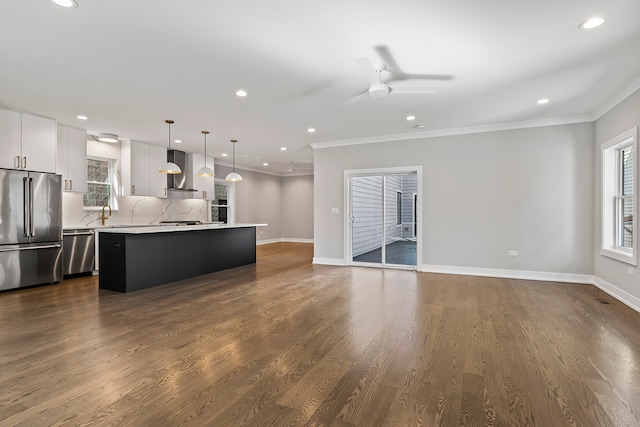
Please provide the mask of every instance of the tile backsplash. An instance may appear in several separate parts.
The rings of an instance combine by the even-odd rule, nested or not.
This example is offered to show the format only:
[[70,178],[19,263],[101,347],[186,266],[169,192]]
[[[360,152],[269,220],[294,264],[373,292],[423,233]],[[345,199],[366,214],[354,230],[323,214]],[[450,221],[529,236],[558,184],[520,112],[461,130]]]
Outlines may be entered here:
[[[141,197],[131,196],[129,197],[119,197],[117,210],[113,210],[111,215],[106,221],[106,225],[156,224],[162,221],[185,220],[198,220],[204,222],[209,222],[209,215],[208,201],[196,199],[162,199],[151,197]],[[101,210],[83,210],[83,194],[63,193],[63,226],[66,228],[78,226],[100,226]]]

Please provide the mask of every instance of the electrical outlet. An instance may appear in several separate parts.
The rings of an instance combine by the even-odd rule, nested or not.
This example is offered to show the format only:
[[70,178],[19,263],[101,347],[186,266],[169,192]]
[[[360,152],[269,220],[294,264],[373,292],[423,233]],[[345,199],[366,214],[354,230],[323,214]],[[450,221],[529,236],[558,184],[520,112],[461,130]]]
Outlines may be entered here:
[[508,253],[509,256],[512,257],[517,257],[518,255],[518,251],[514,250],[510,250]]
[[631,276],[635,275],[634,274],[634,268],[632,267],[628,267],[628,274]]

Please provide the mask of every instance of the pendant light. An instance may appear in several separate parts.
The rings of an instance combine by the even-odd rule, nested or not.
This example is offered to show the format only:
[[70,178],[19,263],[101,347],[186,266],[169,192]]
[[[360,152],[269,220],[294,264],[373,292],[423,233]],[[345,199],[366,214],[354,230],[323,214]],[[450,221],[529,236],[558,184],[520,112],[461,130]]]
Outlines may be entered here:
[[[171,161],[167,161],[166,163],[161,166],[158,170],[158,172],[169,174],[181,174],[182,172],[179,166]],[[175,122],[172,120],[165,120],[169,127],[169,150],[171,150],[171,125]]]
[[235,171],[235,144],[238,140],[231,140],[231,141],[233,145],[233,168],[232,172],[227,175],[225,179],[226,181],[231,182],[237,182],[242,181],[242,177],[237,173]]
[[214,177],[215,176],[214,172],[211,168],[207,167],[207,151],[206,138],[208,133],[209,135],[209,131],[203,131],[201,132],[204,136],[204,150],[205,162],[203,167],[199,169],[196,173],[196,176],[210,177]]

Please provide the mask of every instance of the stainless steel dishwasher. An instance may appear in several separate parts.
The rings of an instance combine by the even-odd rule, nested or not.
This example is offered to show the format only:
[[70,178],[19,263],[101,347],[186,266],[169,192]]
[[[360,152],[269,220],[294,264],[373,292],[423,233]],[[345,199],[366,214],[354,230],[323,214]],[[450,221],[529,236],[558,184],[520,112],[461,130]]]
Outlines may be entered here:
[[63,274],[67,275],[91,272],[95,269],[95,238],[93,229],[69,229],[63,231]]

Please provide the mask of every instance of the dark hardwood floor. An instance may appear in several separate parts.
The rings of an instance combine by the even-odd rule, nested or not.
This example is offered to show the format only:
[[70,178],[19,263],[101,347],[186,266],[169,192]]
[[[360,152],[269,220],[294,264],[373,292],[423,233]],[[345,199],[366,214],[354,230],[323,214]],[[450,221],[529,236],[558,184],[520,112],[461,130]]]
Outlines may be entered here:
[[56,285],[0,293],[0,425],[242,426],[330,425],[335,426],[640,426],[640,315],[594,287],[585,285],[419,273],[407,271],[311,265],[312,245],[280,243],[259,247],[257,264],[127,294],[98,290],[96,277],[75,278]]

